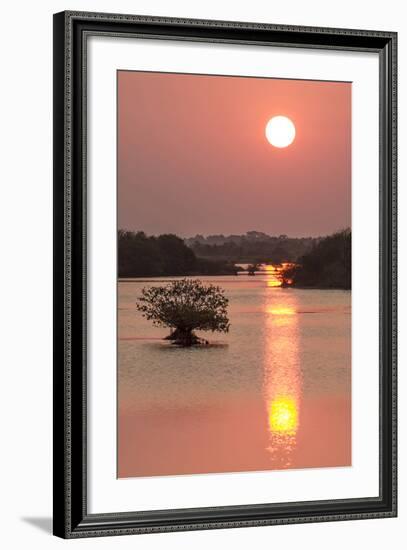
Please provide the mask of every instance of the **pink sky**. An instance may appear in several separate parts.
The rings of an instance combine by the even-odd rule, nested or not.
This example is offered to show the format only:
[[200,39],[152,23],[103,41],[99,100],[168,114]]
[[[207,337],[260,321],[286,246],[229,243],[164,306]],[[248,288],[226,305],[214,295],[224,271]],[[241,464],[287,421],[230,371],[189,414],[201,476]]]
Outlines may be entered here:
[[[323,235],[351,225],[351,83],[236,77],[118,71],[118,228],[142,230],[149,234],[175,233],[181,236],[192,236],[196,234],[241,234],[251,230],[295,236]],[[271,146],[265,137],[265,127],[269,119],[277,114],[289,117],[296,125],[296,138],[291,146],[281,149]]]

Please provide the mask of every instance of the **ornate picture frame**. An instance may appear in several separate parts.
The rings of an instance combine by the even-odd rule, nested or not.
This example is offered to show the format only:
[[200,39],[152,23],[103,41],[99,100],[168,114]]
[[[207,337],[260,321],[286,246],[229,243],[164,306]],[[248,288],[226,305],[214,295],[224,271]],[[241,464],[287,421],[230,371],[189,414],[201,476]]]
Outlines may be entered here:
[[[396,183],[397,179],[397,34],[393,32],[292,26],[224,21],[216,21],[67,11],[54,15],[54,535],[69,538],[298,523],[395,517],[397,512],[397,273]],[[88,381],[87,358],[89,352],[87,315],[88,301],[87,254],[89,199],[87,192],[87,111],[87,46],[89,38],[100,35],[113,38],[134,37],[170,41],[216,43],[331,51],[361,52],[377,54],[379,61],[379,157],[373,161],[379,164],[379,234],[380,264],[379,296],[371,297],[379,302],[379,414],[379,495],[372,497],[361,494],[358,498],[260,503],[241,502],[237,505],[133,511],[89,512],[88,500],[89,466],[88,457]]]

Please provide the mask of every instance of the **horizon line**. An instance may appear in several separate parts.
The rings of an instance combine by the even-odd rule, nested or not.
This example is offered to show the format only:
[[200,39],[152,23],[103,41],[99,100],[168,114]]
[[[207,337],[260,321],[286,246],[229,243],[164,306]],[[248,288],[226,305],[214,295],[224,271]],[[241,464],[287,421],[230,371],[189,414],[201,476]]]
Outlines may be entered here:
[[118,228],[117,231],[122,231],[134,233],[145,233],[147,237],[153,236],[154,237],[158,237],[162,235],[174,235],[184,240],[192,239],[197,237],[201,237],[205,239],[209,237],[222,237],[226,238],[233,237],[244,237],[251,233],[258,233],[273,238],[285,237],[289,239],[300,239],[309,238],[316,239],[325,237],[346,231],[352,231],[350,226],[339,228],[329,233],[314,235],[291,235],[284,233],[280,233],[270,234],[263,231],[253,230],[246,231],[245,233],[232,233],[228,234],[220,233],[210,233],[206,234],[202,233],[197,233],[194,235],[185,236],[171,231],[156,233],[148,233],[141,229],[136,229]]

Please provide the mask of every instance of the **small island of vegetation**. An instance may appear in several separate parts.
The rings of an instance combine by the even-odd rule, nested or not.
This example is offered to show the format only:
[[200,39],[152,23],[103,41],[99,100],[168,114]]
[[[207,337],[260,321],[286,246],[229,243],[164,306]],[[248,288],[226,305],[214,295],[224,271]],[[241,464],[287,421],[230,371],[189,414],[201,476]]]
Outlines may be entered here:
[[228,332],[230,325],[227,313],[228,300],[224,294],[224,290],[212,284],[204,285],[200,280],[186,279],[181,279],[162,286],[154,286],[142,289],[141,296],[138,300],[136,307],[147,320],[152,320],[154,325],[169,327],[171,332],[167,339],[172,340],[174,344],[184,347],[196,345],[209,344],[206,340],[201,339],[195,334],[194,330]]

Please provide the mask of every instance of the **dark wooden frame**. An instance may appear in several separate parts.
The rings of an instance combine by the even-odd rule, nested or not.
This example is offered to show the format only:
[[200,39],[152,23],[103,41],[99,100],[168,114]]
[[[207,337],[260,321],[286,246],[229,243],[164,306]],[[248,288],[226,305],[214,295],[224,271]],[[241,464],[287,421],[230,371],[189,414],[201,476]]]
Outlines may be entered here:
[[[396,516],[397,467],[396,426],[396,192],[397,131],[396,122],[396,51],[397,35],[393,32],[287,26],[248,23],[75,12],[63,12],[54,15],[54,535],[66,538],[188,530],[255,526],[292,523],[391,517]],[[380,495],[376,498],[358,498],[354,499],[153,511],[126,513],[87,514],[86,355],[86,41],[88,36],[101,33],[112,36],[137,36],[160,39],[234,43],[378,52],[380,60],[380,157],[380,238],[380,375]]]

